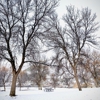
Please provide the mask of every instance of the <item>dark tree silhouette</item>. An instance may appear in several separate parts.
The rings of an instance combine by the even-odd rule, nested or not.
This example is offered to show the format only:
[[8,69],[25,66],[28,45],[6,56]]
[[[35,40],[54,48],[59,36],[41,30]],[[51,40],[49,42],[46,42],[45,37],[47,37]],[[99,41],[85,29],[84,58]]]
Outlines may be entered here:
[[[49,16],[50,16],[53,14],[58,1],[56,0],[18,0],[0,0],[0,59],[4,59],[8,61],[11,65],[12,69],[12,75],[13,75],[11,88],[10,92],[10,96],[15,96],[16,94],[16,82],[18,75],[20,72],[23,66],[28,60],[29,56],[31,56],[30,53],[34,55],[37,51],[37,49],[36,48],[38,43],[37,42],[39,38],[40,35],[46,31],[43,27],[45,27],[45,26],[48,21]],[[20,60],[19,58],[20,55]]]
[[46,36],[46,37],[48,40],[48,47],[51,47],[52,50],[52,47],[55,51],[55,55],[56,53],[58,58],[59,56],[59,61],[60,61],[64,62],[64,58],[65,59],[67,63],[71,68],[73,72],[72,73],[74,76],[77,84],[80,91],[82,90],[80,84],[79,79],[78,81],[77,68],[79,66],[77,66],[82,52],[85,46],[88,45],[94,45],[96,44],[96,40],[94,34],[95,30],[96,32],[98,28],[98,24],[95,20],[96,18],[96,14],[92,14],[91,12],[92,11],[87,8],[85,8],[81,10],[77,9],[73,6],[68,6],[66,10],[67,10],[67,12],[64,16],[63,19],[65,23],[65,27],[63,29],[60,25],[58,20],[57,15],[52,16],[51,19],[50,23],[48,27],[52,27],[51,29]]
[[4,91],[6,91],[6,83],[10,80],[11,74],[10,69],[9,69],[5,67],[0,67],[0,85],[1,83],[4,88]]

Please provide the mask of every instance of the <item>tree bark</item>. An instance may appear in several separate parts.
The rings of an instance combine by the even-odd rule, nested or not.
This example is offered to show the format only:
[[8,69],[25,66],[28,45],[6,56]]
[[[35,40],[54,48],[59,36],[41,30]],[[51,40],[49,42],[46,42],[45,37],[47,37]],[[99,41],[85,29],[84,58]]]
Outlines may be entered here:
[[81,85],[80,85],[77,74],[76,69],[74,69],[74,72],[75,78],[79,91],[82,91]]
[[10,96],[16,96],[16,83],[18,74],[17,76],[16,72],[13,71],[13,75],[11,88],[10,92]]

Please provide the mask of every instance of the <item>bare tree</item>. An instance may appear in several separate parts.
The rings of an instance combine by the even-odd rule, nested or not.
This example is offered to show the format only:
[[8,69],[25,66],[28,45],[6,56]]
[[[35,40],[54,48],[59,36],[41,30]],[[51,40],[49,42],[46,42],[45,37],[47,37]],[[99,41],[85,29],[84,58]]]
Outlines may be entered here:
[[57,74],[51,74],[51,83],[54,88],[56,88],[58,85],[59,80]]
[[83,66],[85,67],[80,67],[82,68],[78,69],[78,74],[80,81],[81,86],[86,88],[90,86],[88,85],[92,85],[91,82],[91,74],[89,70],[85,68],[87,66]]
[[[31,71],[30,77],[31,75],[31,81],[32,81],[37,85],[39,90],[42,90],[43,84],[43,83],[46,79],[48,74],[49,74],[48,66],[47,66],[40,64],[35,64],[37,63],[33,64],[34,65],[30,67],[30,73]],[[42,63],[41,61],[40,63]]]
[[98,87],[100,83],[100,73],[99,75],[100,71],[100,53],[96,51],[92,51],[94,52],[90,53],[88,60],[87,58],[87,62],[86,65],[87,63],[86,67],[90,72],[92,76],[96,87]]
[[45,31],[43,28],[46,24],[50,15],[54,13],[55,8],[57,5],[58,0],[24,0],[0,0],[0,59],[4,59],[8,61],[11,64],[13,77],[12,79],[12,83],[10,92],[10,96],[15,96],[16,94],[16,82],[18,75],[20,72],[23,66],[27,61],[28,63],[28,57],[31,56],[30,53],[33,54],[37,52],[36,48],[37,46],[37,40],[39,37],[41,33],[45,33],[46,29]]
[[18,76],[18,84],[20,88],[21,91],[21,87],[24,86],[26,85],[24,84],[28,81],[29,77],[28,79],[28,75],[25,71],[21,71]]
[[77,65],[79,61],[82,51],[88,43],[88,45],[96,44],[95,37],[93,33],[98,30],[98,24],[99,23],[95,22],[96,16],[96,14],[92,14],[91,12],[92,11],[87,8],[81,9],[83,10],[76,9],[76,8],[72,6],[68,6],[67,9],[67,13],[68,14],[64,15],[63,19],[65,23],[66,24],[64,28],[61,27],[57,18],[57,15],[55,15],[51,17],[51,21],[48,27],[52,27],[51,30],[46,36],[48,39],[48,44],[51,49],[55,49],[55,54],[56,52],[57,56],[59,51],[59,55],[60,59],[64,59],[68,61],[67,63],[71,68],[73,72],[72,73],[74,76],[77,84],[80,91],[82,90],[80,84],[79,79],[78,81],[77,68],[78,67]]
[[11,74],[10,70],[8,68],[4,67],[0,67],[0,82],[4,88],[4,91],[6,91],[6,85],[5,84],[10,80]]
[[70,88],[71,87],[72,87],[74,80],[73,82],[74,76],[72,76],[67,70],[66,73],[63,74],[63,84],[67,86],[66,87]]

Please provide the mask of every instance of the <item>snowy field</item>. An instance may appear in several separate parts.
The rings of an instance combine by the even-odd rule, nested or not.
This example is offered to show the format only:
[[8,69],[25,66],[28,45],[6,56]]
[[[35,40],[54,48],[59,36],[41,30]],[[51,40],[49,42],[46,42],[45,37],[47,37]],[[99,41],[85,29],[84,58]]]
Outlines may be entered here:
[[85,88],[81,91],[78,91],[78,89],[74,89],[60,88],[55,89],[54,92],[44,92],[43,90],[39,90],[36,88],[32,88],[26,89],[28,88],[22,88],[22,92],[21,90],[20,92],[18,87],[16,92],[17,96],[15,97],[10,97],[9,94],[10,88],[7,88],[7,89],[6,93],[5,91],[1,91],[0,89],[0,100],[100,100],[100,88]]

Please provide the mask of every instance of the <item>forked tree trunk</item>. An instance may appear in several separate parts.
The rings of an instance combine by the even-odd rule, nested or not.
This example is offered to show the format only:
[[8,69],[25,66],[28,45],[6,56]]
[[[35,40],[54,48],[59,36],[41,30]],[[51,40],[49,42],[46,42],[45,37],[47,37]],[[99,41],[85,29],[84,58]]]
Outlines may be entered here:
[[77,74],[76,69],[74,69],[74,72],[75,78],[79,91],[82,91],[81,85],[80,85]]
[[17,78],[18,74],[17,76],[16,72],[13,72],[12,83],[10,92],[10,96],[16,96],[16,84]]

